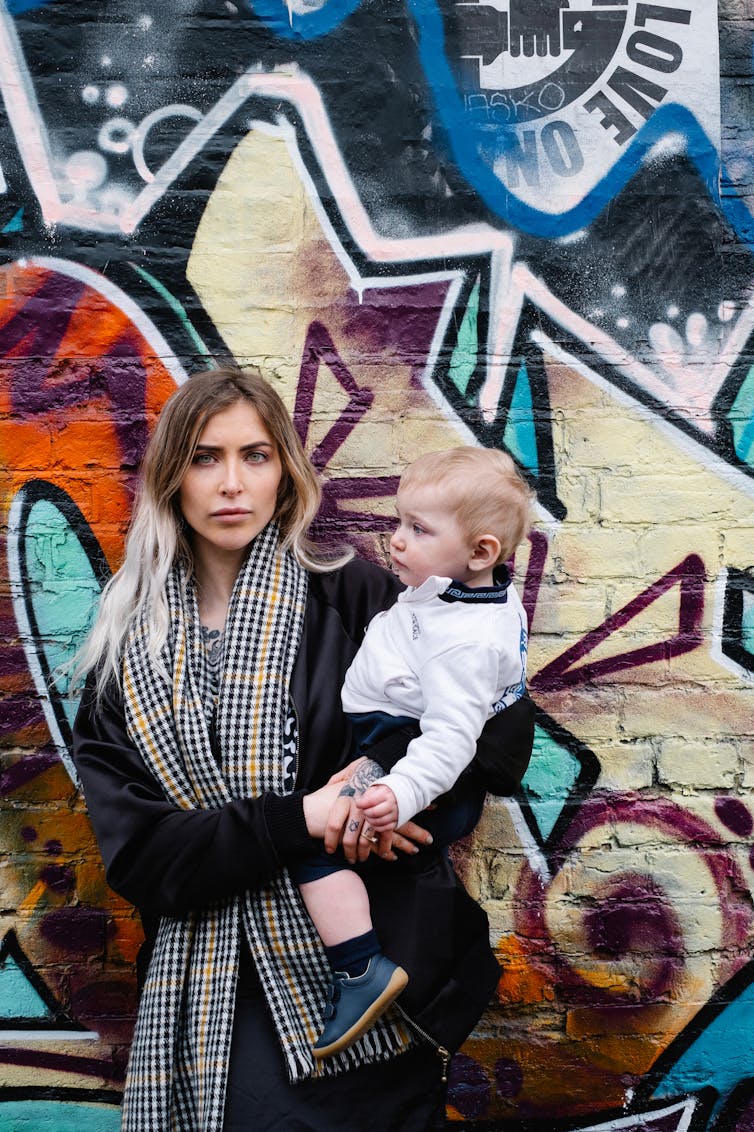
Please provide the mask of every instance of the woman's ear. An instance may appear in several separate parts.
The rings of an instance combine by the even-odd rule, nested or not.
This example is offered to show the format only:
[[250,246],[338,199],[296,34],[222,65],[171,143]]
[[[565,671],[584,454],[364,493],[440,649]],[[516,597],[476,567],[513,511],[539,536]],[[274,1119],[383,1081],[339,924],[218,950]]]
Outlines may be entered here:
[[500,540],[492,534],[486,533],[475,538],[472,544],[472,552],[469,562],[470,569],[477,571],[492,569],[499,559],[502,549]]

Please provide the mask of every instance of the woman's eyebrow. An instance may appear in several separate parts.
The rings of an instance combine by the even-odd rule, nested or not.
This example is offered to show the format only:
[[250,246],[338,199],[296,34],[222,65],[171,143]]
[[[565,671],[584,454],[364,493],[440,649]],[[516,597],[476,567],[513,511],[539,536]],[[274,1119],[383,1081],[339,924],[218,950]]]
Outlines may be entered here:
[[[264,440],[258,440],[240,446],[239,451],[243,452],[260,448],[267,448],[272,449],[273,446],[271,442]],[[203,442],[199,442],[196,447],[196,451],[219,452],[223,450],[225,446],[221,445],[214,445]]]

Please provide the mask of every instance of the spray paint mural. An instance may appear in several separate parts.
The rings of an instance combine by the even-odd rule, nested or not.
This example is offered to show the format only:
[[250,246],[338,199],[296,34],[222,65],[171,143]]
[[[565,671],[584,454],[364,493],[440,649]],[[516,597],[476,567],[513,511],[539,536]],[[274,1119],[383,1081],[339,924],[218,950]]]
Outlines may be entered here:
[[1,692],[0,1128],[115,1129],[134,1010],[133,960],[141,937],[132,909],[107,889],[69,755],[74,700],[58,670],[86,634],[97,593],[118,562],[138,463],[151,424],[170,391],[214,356],[258,364],[284,396],[327,487],[319,526],[383,560],[397,475],[417,452],[469,442],[510,450],[539,493],[539,523],[514,566],[531,625],[530,688],[538,709],[537,748],[520,797],[490,800],[477,832],[455,852],[467,884],[487,910],[503,970],[496,1001],[452,1065],[449,1120],[469,1127],[744,1132],[753,1122],[754,759],[751,680],[754,669],[752,276],[751,26],[734,3],[476,0],[178,0],[165,4],[0,1],[0,262]]

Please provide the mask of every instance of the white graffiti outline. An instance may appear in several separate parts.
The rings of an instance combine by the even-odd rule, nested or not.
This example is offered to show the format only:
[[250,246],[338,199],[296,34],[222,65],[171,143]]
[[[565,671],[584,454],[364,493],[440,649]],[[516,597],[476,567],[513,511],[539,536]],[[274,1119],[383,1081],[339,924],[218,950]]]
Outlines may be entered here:
[[8,512],[7,559],[11,598],[20,639],[51,737],[57,753],[72,783],[79,790],[80,784],[73,760],[59,728],[50,693],[39,658],[31,625],[28,617],[22,579],[20,541],[22,536],[21,515],[24,499],[24,486],[15,494]]
[[84,265],[57,257],[45,256],[30,256],[18,260],[19,267],[27,265],[64,274],[83,283],[99,293],[122,312],[136,328],[152,349],[177,385],[183,384],[187,378],[186,372],[161,333],[132,298],[111,281],[94,270]]
[[282,101],[290,104],[300,116],[325,178],[351,236],[367,257],[377,263],[402,263],[435,259],[440,255],[450,258],[464,258],[487,253],[496,248],[512,249],[512,236],[483,223],[464,225],[442,235],[399,239],[381,236],[376,232],[356,190],[341,154],[319,91],[310,77],[297,72],[293,74],[248,72],[237,80],[189,134],[156,174],[153,182],[143,190],[120,220],[120,228],[126,234],[132,233],[170,185],[201,151],[209,140],[237,111],[249,98],[260,97],[278,103]]
[[[132,234],[176,179],[197,156],[212,136],[252,97],[290,104],[297,111],[341,216],[355,243],[375,264],[491,256],[491,298],[487,353],[491,361],[480,404],[487,419],[494,415],[504,380],[505,364],[516,329],[522,301],[527,294],[566,329],[590,348],[599,350],[608,363],[664,404],[667,398],[667,386],[650,367],[636,360],[624,347],[559,301],[523,264],[516,265],[516,278],[511,277],[513,237],[485,223],[468,224],[437,235],[397,239],[377,234],[357,192],[338,147],[321,95],[314,81],[291,63],[286,72],[260,73],[251,70],[240,76],[196,125],[120,216],[106,217],[76,202],[61,202],[54,178],[47,134],[12,18],[0,0],[0,86],[21,156],[40,204],[45,223],[73,225],[92,230]],[[732,328],[722,354],[707,374],[710,387],[719,388],[754,328],[754,296]]]
[[711,654],[717,663],[750,685],[754,682],[754,673],[738,663],[723,651],[724,617],[725,601],[729,572],[727,568],[720,572],[715,583],[712,629]]
[[[42,115],[18,38],[14,22],[7,10],[4,0],[0,1],[0,85],[6,110],[24,166],[33,189],[37,196],[46,223],[51,225],[61,220],[60,211],[62,206],[52,170],[52,159],[46,130],[42,124]],[[76,213],[75,207],[70,209],[71,213]]]
[[678,1121],[674,1132],[688,1132],[698,1103],[697,1098],[692,1095],[660,1108],[642,1111],[635,1114],[617,1118],[600,1124],[579,1127],[575,1132],[634,1132],[639,1132],[648,1125],[678,1114]]
[[[726,462],[724,458],[713,451],[666,419],[658,415],[652,407],[648,406],[620,387],[611,382],[589,367],[587,363],[551,339],[544,331],[536,330],[531,333],[531,340],[541,349],[555,360],[572,369],[624,407],[630,409],[663,435],[687,455],[736,490],[754,498],[754,480],[739,468]],[[612,364],[620,368],[613,359]]]
[[[27,614],[21,579],[20,546],[20,515],[24,490],[23,485],[13,498],[9,511],[7,546],[8,571],[13,608],[26,658],[55,748],[73,784],[79,789],[78,777],[67,746],[60,731],[53,707],[48,686],[40,663]],[[178,386],[187,379],[187,374],[174,355],[164,338],[132,299],[111,282],[88,267],[55,257],[39,257],[20,259],[17,265],[38,267],[63,274],[86,284],[122,311],[143,337]]]
[[[383,276],[362,276],[336,232],[322,203],[317,189],[301,155],[294,129],[285,117],[279,116],[275,127],[261,121],[252,123],[254,128],[266,133],[279,136],[285,140],[290,156],[308,196],[310,205],[333,252],[349,279],[352,288],[362,302],[365,290],[399,288],[446,281],[450,285],[435,330],[422,376],[422,383],[427,394],[442,411],[467,443],[477,442],[474,433],[447,401],[431,379],[448,326],[466,275],[465,268],[452,268],[442,271],[430,271],[407,275]],[[499,252],[509,270],[511,251],[510,240],[506,238],[507,246],[499,248]]]
[[501,800],[508,811],[515,833],[524,852],[527,863],[532,873],[538,877],[545,887],[553,880],[551,869],[525,818],[520,804],[515,798],[502,796]]
[[144,145],[149,131],[156,125],[168,118],[179,117],[187,118],[199,123],[203,117],[202,112],[190,105],[176,103],[156,110],[147,115],[134,130],[131,139],[132,154],[136,170],[145,182],[150,183],[155,179],[155,174],[147,166],[144,156]]
[[[502,359],[496,364],[490,364],[487,378],[480,393],[480,405],[487,420],[494,419],[504,382],[507,359],[524,300],[528,299],[571,335],[603,358],[606,362],[638,388],[646,391],[663,403],[667,403],[667,388],[650,367],[639,361],[626,347],[622,346],[606,332],[576,313],[540,280],[525,263],[519,261],[513,266],[507,292],[501,295],[497,306],[489,305],[504,318],[509,337],[504,340],[502,328],[497,331],[501,341]],[[710,387],[719,388],[754,330],[754,295],[741,312],[732,330],[720,359],[712,366],[707,375]],[[705,459],[710,459],[710,449],[704,447]],[[631,404],[639,404],[638,399],[631,396]],[[498,359],[491,341],[493,359]],[[613,390],[620,388],[611,384]]]

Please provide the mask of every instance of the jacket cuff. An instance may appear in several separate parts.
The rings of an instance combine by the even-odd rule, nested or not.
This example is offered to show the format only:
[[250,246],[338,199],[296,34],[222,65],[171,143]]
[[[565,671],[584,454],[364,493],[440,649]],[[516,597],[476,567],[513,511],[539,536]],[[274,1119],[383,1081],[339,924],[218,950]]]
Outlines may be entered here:
[[306,791],[302,790],[283,796],[272,793],[265,795],[264,814],[268,835],[278,858],[283,864],[287,864],[289,858],[314,854],[322,845],[309,835],[304,814],[303,801]]

